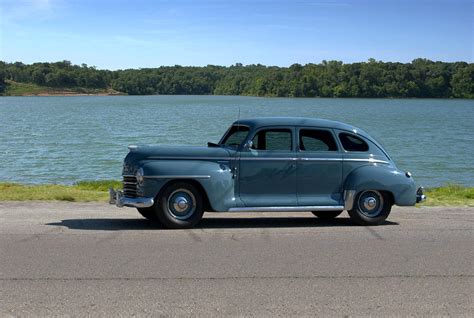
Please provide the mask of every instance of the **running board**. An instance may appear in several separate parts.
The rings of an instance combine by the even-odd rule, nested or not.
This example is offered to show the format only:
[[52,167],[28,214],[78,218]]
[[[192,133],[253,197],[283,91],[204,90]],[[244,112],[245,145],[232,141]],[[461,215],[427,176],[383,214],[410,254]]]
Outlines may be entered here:
[[323,211],[340,211],[344,210],[344,206],[288,206],[286,207],[242,207],[230,208],[228,212],[302,212]]

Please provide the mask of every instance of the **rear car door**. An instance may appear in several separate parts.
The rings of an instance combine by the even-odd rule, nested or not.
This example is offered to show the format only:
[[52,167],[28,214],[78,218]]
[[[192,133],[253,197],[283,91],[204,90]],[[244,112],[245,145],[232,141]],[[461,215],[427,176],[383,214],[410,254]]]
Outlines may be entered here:
[[298,127],[297,132],[298,139],[297,150],[297,201],[299,206],[332,206],[341,205],[343,200],[342,195],[342,152],[339,148],[335,138],[334,132],[330,129],[309,127]]

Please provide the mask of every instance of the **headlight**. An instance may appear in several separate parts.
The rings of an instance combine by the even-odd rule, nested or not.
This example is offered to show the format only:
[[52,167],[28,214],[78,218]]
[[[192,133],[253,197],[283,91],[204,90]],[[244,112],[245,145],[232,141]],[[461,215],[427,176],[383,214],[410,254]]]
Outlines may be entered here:
[[144,178],[144,173],[143,168],[139,168],[136,173],[136,178],[139,185],[143,184]]

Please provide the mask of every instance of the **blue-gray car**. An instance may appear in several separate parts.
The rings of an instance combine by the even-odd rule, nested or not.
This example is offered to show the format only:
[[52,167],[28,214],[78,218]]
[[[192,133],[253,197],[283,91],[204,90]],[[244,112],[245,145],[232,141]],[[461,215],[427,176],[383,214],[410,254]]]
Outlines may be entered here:
[[208,143],[207,147],[145,146],[129,146],[129,152],[123,161],[123,190],[110,189],[110,203],[119,206],[135,207],[141,215],[168,228],[191,228],[201,220],[204,212],[280,212],[307,211],[322,219],[333,219],[346,210],[354,223],[362,225],[376,225],[384,222],[390,213],[392,205],[411,206],[426,199],[422,187],[417,187],[410,173],[399,170],[391,158],[379,143],[361,129],[340,122],[309,118],[271,117],[239,120],[233,123],[218,143]]

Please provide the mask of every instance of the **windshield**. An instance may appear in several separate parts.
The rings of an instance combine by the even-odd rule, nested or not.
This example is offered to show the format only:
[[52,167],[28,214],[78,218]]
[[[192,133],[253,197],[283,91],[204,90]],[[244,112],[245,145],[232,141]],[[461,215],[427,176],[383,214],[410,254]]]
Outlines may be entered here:
[[249,131],[249,127],[247,126],[237,125],[233,125],[227,132],[222,139],[220,143],[220,145],[221,145],[233,148],[238,148],[243,142],[247,136]]

